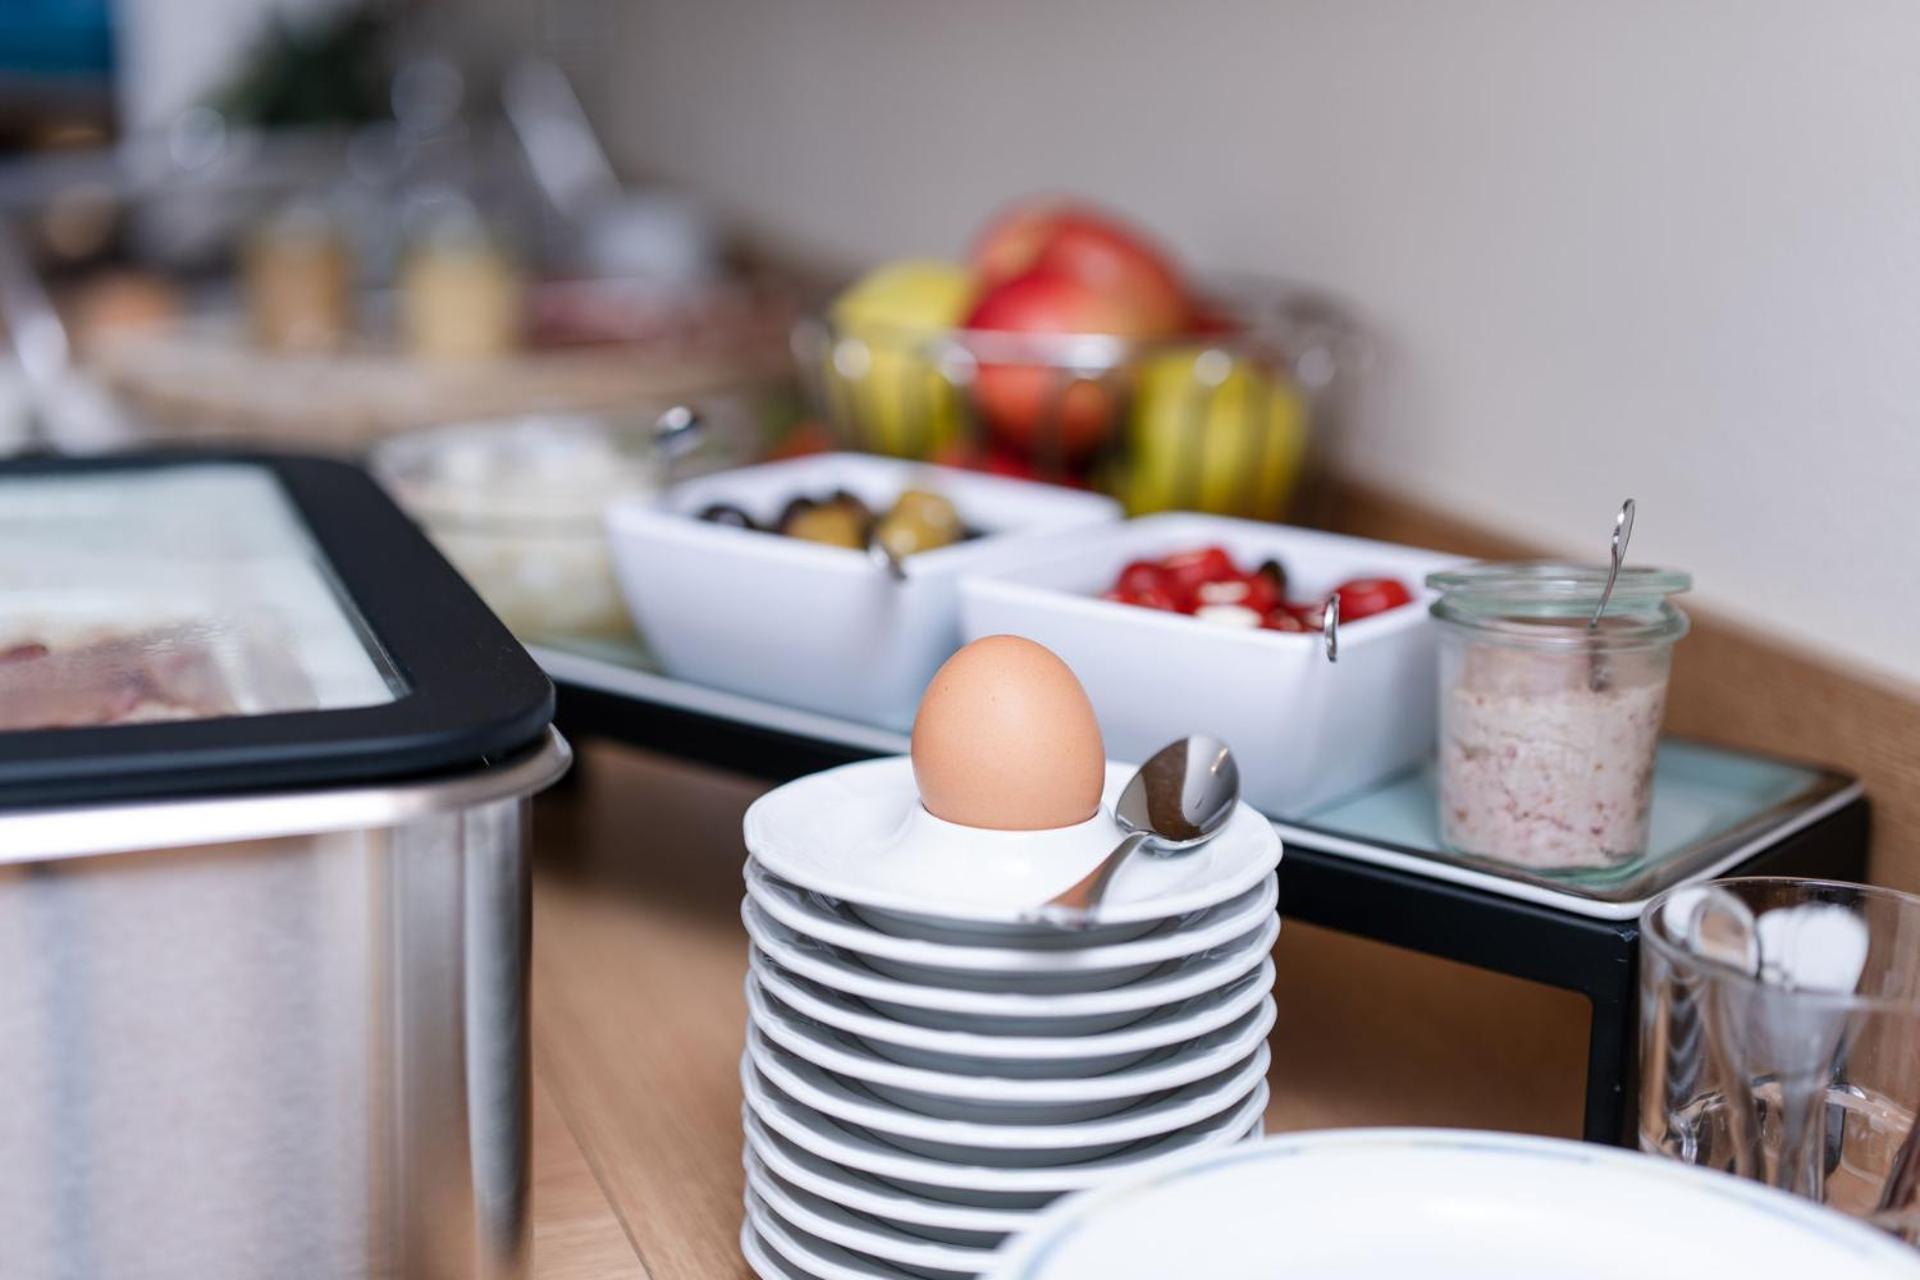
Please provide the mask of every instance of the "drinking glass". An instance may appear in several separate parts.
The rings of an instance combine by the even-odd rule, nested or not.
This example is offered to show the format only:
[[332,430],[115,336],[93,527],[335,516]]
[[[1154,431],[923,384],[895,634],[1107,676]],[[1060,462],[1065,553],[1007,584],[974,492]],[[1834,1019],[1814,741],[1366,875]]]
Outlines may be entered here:
[[[1792,986],[1696,951],[1687,934],[1704,899],[1701,887],[1680,887],[1653,899],[1642,914],[1639,1142],[1641,1149],[1762,1181],[1880,1225],[1911,1243],[1920,1243],[1920,1026],[1920,898],[1883,888],[1823,881],[1754,877],[1713,882],[1705,890],[1730,894],[1756,920],[1788,908],[1840,908],[1864,927],[1865,955],[1858,982],[1848,991]],[[1761,948],[1761,974],[1773,963]]]

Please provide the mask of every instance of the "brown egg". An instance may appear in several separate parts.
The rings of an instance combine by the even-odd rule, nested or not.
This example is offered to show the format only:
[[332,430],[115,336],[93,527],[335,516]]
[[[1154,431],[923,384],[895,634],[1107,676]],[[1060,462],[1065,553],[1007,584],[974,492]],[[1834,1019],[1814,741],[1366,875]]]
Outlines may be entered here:
[[1003,830],[1037,830],[1070,826],[1090,819],[1098,811],[1104,782],[1104,752],[1099,726],[1087,695],[1069,667],[1047,648],[1024,638],[1003,635],[982,638],[965,646],[938,670],[923,695],[912,731],[912,761],[922,803],[936,817],[965,826]]

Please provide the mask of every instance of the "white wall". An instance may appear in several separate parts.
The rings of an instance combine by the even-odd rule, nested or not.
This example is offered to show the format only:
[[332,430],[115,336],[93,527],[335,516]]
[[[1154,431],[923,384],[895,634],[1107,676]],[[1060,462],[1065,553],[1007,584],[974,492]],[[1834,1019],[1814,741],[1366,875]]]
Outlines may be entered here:
[[1619,497],[1640,499],[1639,557],[1693,569],[1702,603],[1920,680],[1920,213],[1920,4],[1709,0],[1632,3],[1209,0],[1083,4],[1005,0],[638,0],[610,6],[592,93],[631,168],[684,181],[763,232],[852,263],[910,251],[951,252],[1001,199],[1036,189],[1075,189],[1116,202],[1166,234],[1197,266],[1268,271],[1314,281],[1354,300],[1392,352],[1368,414],[1340,449],[1354,470],[1484,523],[1567,550],[1598,552]]

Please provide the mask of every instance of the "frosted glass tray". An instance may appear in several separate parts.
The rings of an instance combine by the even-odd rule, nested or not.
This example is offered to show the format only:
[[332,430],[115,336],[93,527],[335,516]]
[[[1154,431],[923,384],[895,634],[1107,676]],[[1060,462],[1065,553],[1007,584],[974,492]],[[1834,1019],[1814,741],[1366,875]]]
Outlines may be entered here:
[[1681,881],[1718,875],[1858,797],[1860,783],[1837,772],[1682,739],[1664,740],[1657,760],[1649,851],[1643,858],[1611,868],[1564,872],[1537,872],[1449,852],[1440,842],[1436,813],[1436,775],[1431,766],[1412,771],[1365,793],[1274,824],[1284,839],[1585,914],[1617,919],[1636,915],[1647,900]]
[[[1435,818],[1434,777],[1430,767],[1410,772],[1360,795],[1272,821],[1286,843],[1598,919],[1632,920],[1646,901],[1673,884],[1725,873],[1859,797],[1860,783],[1835,771],[1686,740],[1670,739],[1663,743],[1657,763],[1650,854],[1617,868],[1576,873],[1540,874],[1449,853],[1441,847]],[[653,672],[636,650],[578,646],[532,650],[553,679],[621,699],[640,723],[653,706],[833,745],[855,756],[904,754],[908,740],[903,734],[694,685]]]

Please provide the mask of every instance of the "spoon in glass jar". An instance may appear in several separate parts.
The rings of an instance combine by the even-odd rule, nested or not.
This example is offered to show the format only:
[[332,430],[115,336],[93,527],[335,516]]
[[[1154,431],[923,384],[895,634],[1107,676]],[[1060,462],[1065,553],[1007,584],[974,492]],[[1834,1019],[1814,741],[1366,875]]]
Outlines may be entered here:
[[[1595,635],[1615,587],[1624,559],[1633,528],[1636,504],[1630,497],[1623,504],[1617,514],[1610,542],[1610,567],[1608,576],[1599,600],[1587,624],[1589,636]],[[1601,692],[1609,686],[1610,678],[1601,652],[1597,644],[1592,650],[1588,683],[1594,692]]]
[[1589,633],[1597,630],[1601,618],[1609,602],[1622,566],[1633,528],[1636,504],[1632,498],[1627,498],[1618,512],[1610,541],[1610,571],[1601,596],[1588,623]]

